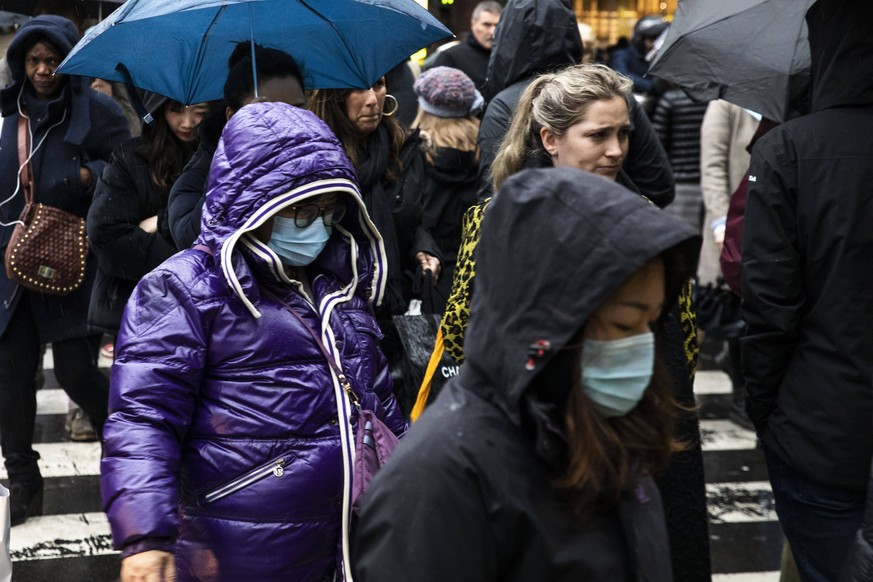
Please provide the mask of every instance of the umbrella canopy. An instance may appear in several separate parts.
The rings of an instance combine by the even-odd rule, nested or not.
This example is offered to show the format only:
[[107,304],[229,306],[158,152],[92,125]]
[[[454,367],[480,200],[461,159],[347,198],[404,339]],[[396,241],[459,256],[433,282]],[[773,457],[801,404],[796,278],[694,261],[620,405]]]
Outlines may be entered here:
[[413,0],[130,0],[99,25],[76,45],[59,68],[60,73],[88,76],[129,83],[187,104],[221,98],[228,57],[238,42],[251,40],[266,47],[283,50],[292,55],[303,70],[305,88],[368,88],[394,66],[419,49],[453,34]]
[[805,15],[815,0],[686,0],[680,3],[662,48],[650,67],[649,74],[668,80],[680,86],[693,98],[700,100],[722,99],[755,111],[775,121],[784,121],[792,99],[806,90],[809,82],[810,54]]

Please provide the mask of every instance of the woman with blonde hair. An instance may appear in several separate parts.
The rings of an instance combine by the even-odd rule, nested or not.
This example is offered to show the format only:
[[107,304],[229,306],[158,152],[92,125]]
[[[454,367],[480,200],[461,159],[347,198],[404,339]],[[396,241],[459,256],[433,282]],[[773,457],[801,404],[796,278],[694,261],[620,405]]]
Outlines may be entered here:
[[426,181],[422,223],[431,233],[443,254],[442,273],[434,289],[432,304],[422,306],[426,312],[444,313],[461,241],[461,224],[464,213],[476,201],[479,155],[477,140],[480,120],[475,116],[483,103],[482,97],[469,77],[462,71],[449,67],[435,67],[422,74],[416,81],[413,88],[418,98],[419,110],[412,127],[419,129],[425,149],[427,183]]
[[491,169],[491,179],[496,192],[508,177],[525,167],[572,165],[618,182],[636,191],[629,179],[620,169],[628,150],[630,129],[629,112],[632,82],[603,65],[593,64],[570,67],[557,73],[542,75],[534,80],[522,96],[515,114]]

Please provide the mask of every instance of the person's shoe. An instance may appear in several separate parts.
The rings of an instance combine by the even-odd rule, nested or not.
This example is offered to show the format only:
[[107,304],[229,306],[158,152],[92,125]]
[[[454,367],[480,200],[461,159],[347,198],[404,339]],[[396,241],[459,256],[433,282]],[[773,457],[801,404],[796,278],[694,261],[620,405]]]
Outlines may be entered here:
[[11,525],[15,526],[23,523],[30,517],[38,516],[42,515],[43,507],[44,482],[41,476],[37,479],[33,479],[26,481],[11,481],[9,503],[10,509]]
[[76,442],[92,442],[98,440],[96,432],[87,414],[80,408],[74,408],[68,412],[65,427],[68,433],[70,440]]

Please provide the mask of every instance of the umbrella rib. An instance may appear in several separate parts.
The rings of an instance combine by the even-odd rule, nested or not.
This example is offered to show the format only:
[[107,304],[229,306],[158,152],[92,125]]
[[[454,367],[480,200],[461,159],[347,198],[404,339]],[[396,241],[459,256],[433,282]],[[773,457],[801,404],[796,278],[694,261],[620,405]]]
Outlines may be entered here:
[[[327,23],[330,27],[334,29],[338,37],[348,52],[349,55],[355,55],[357,54],[348,44],[338,27],[329,19],[325,17],[312,7],[304,0],[297,0],[299,4],[307,9],[320,19]],[[361,75],[364,81],[370,81],[362,75]],[[359,67],[358,73],[362,73]],[[370,87],[361,87],[365,89]]]
[[[206,42],[212,30],[216,26],[222,15],[227,8],[227,5],[222,5],[216,13],[207,29],[202,36],[200,44],[199,44],[197,57],[195,61],[192,78],[196,78],[196,72],[201,68],[206,52]],[[186,105],[189,105],[191,100],[193,97],[193,85],[186,96]]]

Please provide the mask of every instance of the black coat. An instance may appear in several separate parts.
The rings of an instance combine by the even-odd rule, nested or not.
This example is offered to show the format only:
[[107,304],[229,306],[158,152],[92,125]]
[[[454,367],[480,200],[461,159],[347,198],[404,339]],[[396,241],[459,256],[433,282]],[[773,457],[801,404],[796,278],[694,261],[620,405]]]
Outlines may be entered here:
[[466,40],[454,46],[439,53],[434,66],[445,66],[458,69],[467,74],[480,92],[484,89],[491,50],[482,46],[471,33]]
[[[442,260],[442,253],[428,230],[423,224],[423,210],[426,206],[427,180],[424,154],[420,138],[417,130],[408,135],[402,146],[400,154],[400,168],[392,165],[389,153],[390,148],[388,132],[384,125],[380,125],[370,136],[356,166],[361,194],[371,219],[383,237],[388,263],[388,277],[385,296],[381,309],[376,312],[379,316],[403,314],[406,310],[409,300],[413,298],[412,283],[417,264],[413,257],[421,250]],[[394,174],[394,181],[389,183],[388,174]]]
[[[669,254],[667,303],[675,301],[675,295],[695,264],[700,239],[689,227],[616,184],[576,169],[525,170],[509,179],[486,213],[477,254],[476,290],[465,345],[465,366],[405,437],[388,465],[377,475],[363,501],[353,562],[358,580],[475,581],[563,581],[672,580],[666,531],[659,494],[650,477],[641,474],[616,506],[603,505],[590,522],[579,521],[550,483],[566,464],[563,412],[570,385],[552,387],[545,393],[532,390],[532,379],[581,329],[595,308],[627,277],[654,256]],[[528,367],[533,342],[546,339],[550,347]]]
[[426,186],[423,225],[432,235],[442,254],[442,272],[435,288],[433,312],[443,313],[449,295],[462,237],[462,219],[468,208],[476,202],[478,167],[475,151],[463,151],[452,148],[438,148],[426,168],[428,180]]
[[[24,193],[17,189],[19,98],[31,120],[35,147],[47,133],[45,140],[33,156],[32,165],[36,201],[65,210],[82,218],[86,217],[96,183],[114,147],[131,137],[122,109],[110,98],[90,89],[82,77],[67,77],[59,96],[50,101],[38,101],[24,75],[23,55],[33,35],[42,35],[65,55],[78,40],[78,32],[69,20],[55,16],[40,16],[23,25],[8,48],[7,59],[14,82],[0,93],[0,107],[5,118],[0,143],[0,192],[6,192],[3,198],[17,192],[16,196],[0,208],[0,220],[7,223],[17,220],[24,206]],[[66,296],[55,296],[25,291],[9,280],[5,269],[0,268],[0,335],[4,334],[23,291],[30,294],[29,304],[42,343],[90,335],[95,332],[87,323],[88,305],[96,269],[94,255],[89,255],[84,283],[79,289]],[[4,252],[13,231],[13,226],[1,227],[0,251]],[[80,167],[89,168],[92,178],[91,186],[83,188],[80,177]]]
[[741,343],[748,413],[760,437],[786,463],[807,479],[835,488],[865,492],[873,448],[873,389],[873,268],[873,139],[873,77],[857,73],[873,69],[873,43],[865,24],[873,21],[873,7],[869,2],[820,0],[808,13],[812,59],[812,113],[779,126],[758,141],[753,148],[743,233],[743,317],[749,328]]
[[201,224],[201,217],[208,177],[215,149],[202,141],[174,184],[169,195],[168,212],[169,228],[176,247],[181,250],[189,248],[199,236]]
[[[98,260],[98,270],[89,311],[89,322],[106,331],[117,332],[124,307],[137,282],[145,275],[175,253],[177,249],[171,239],[167,217],[167,198],[151,178],[145,147],[142,138],[134,138],[115,150],[98,183],[87,220],[87,229],[94,253]],[[138,226],[141,220],[158,215],[158,232],[148,233]]]

